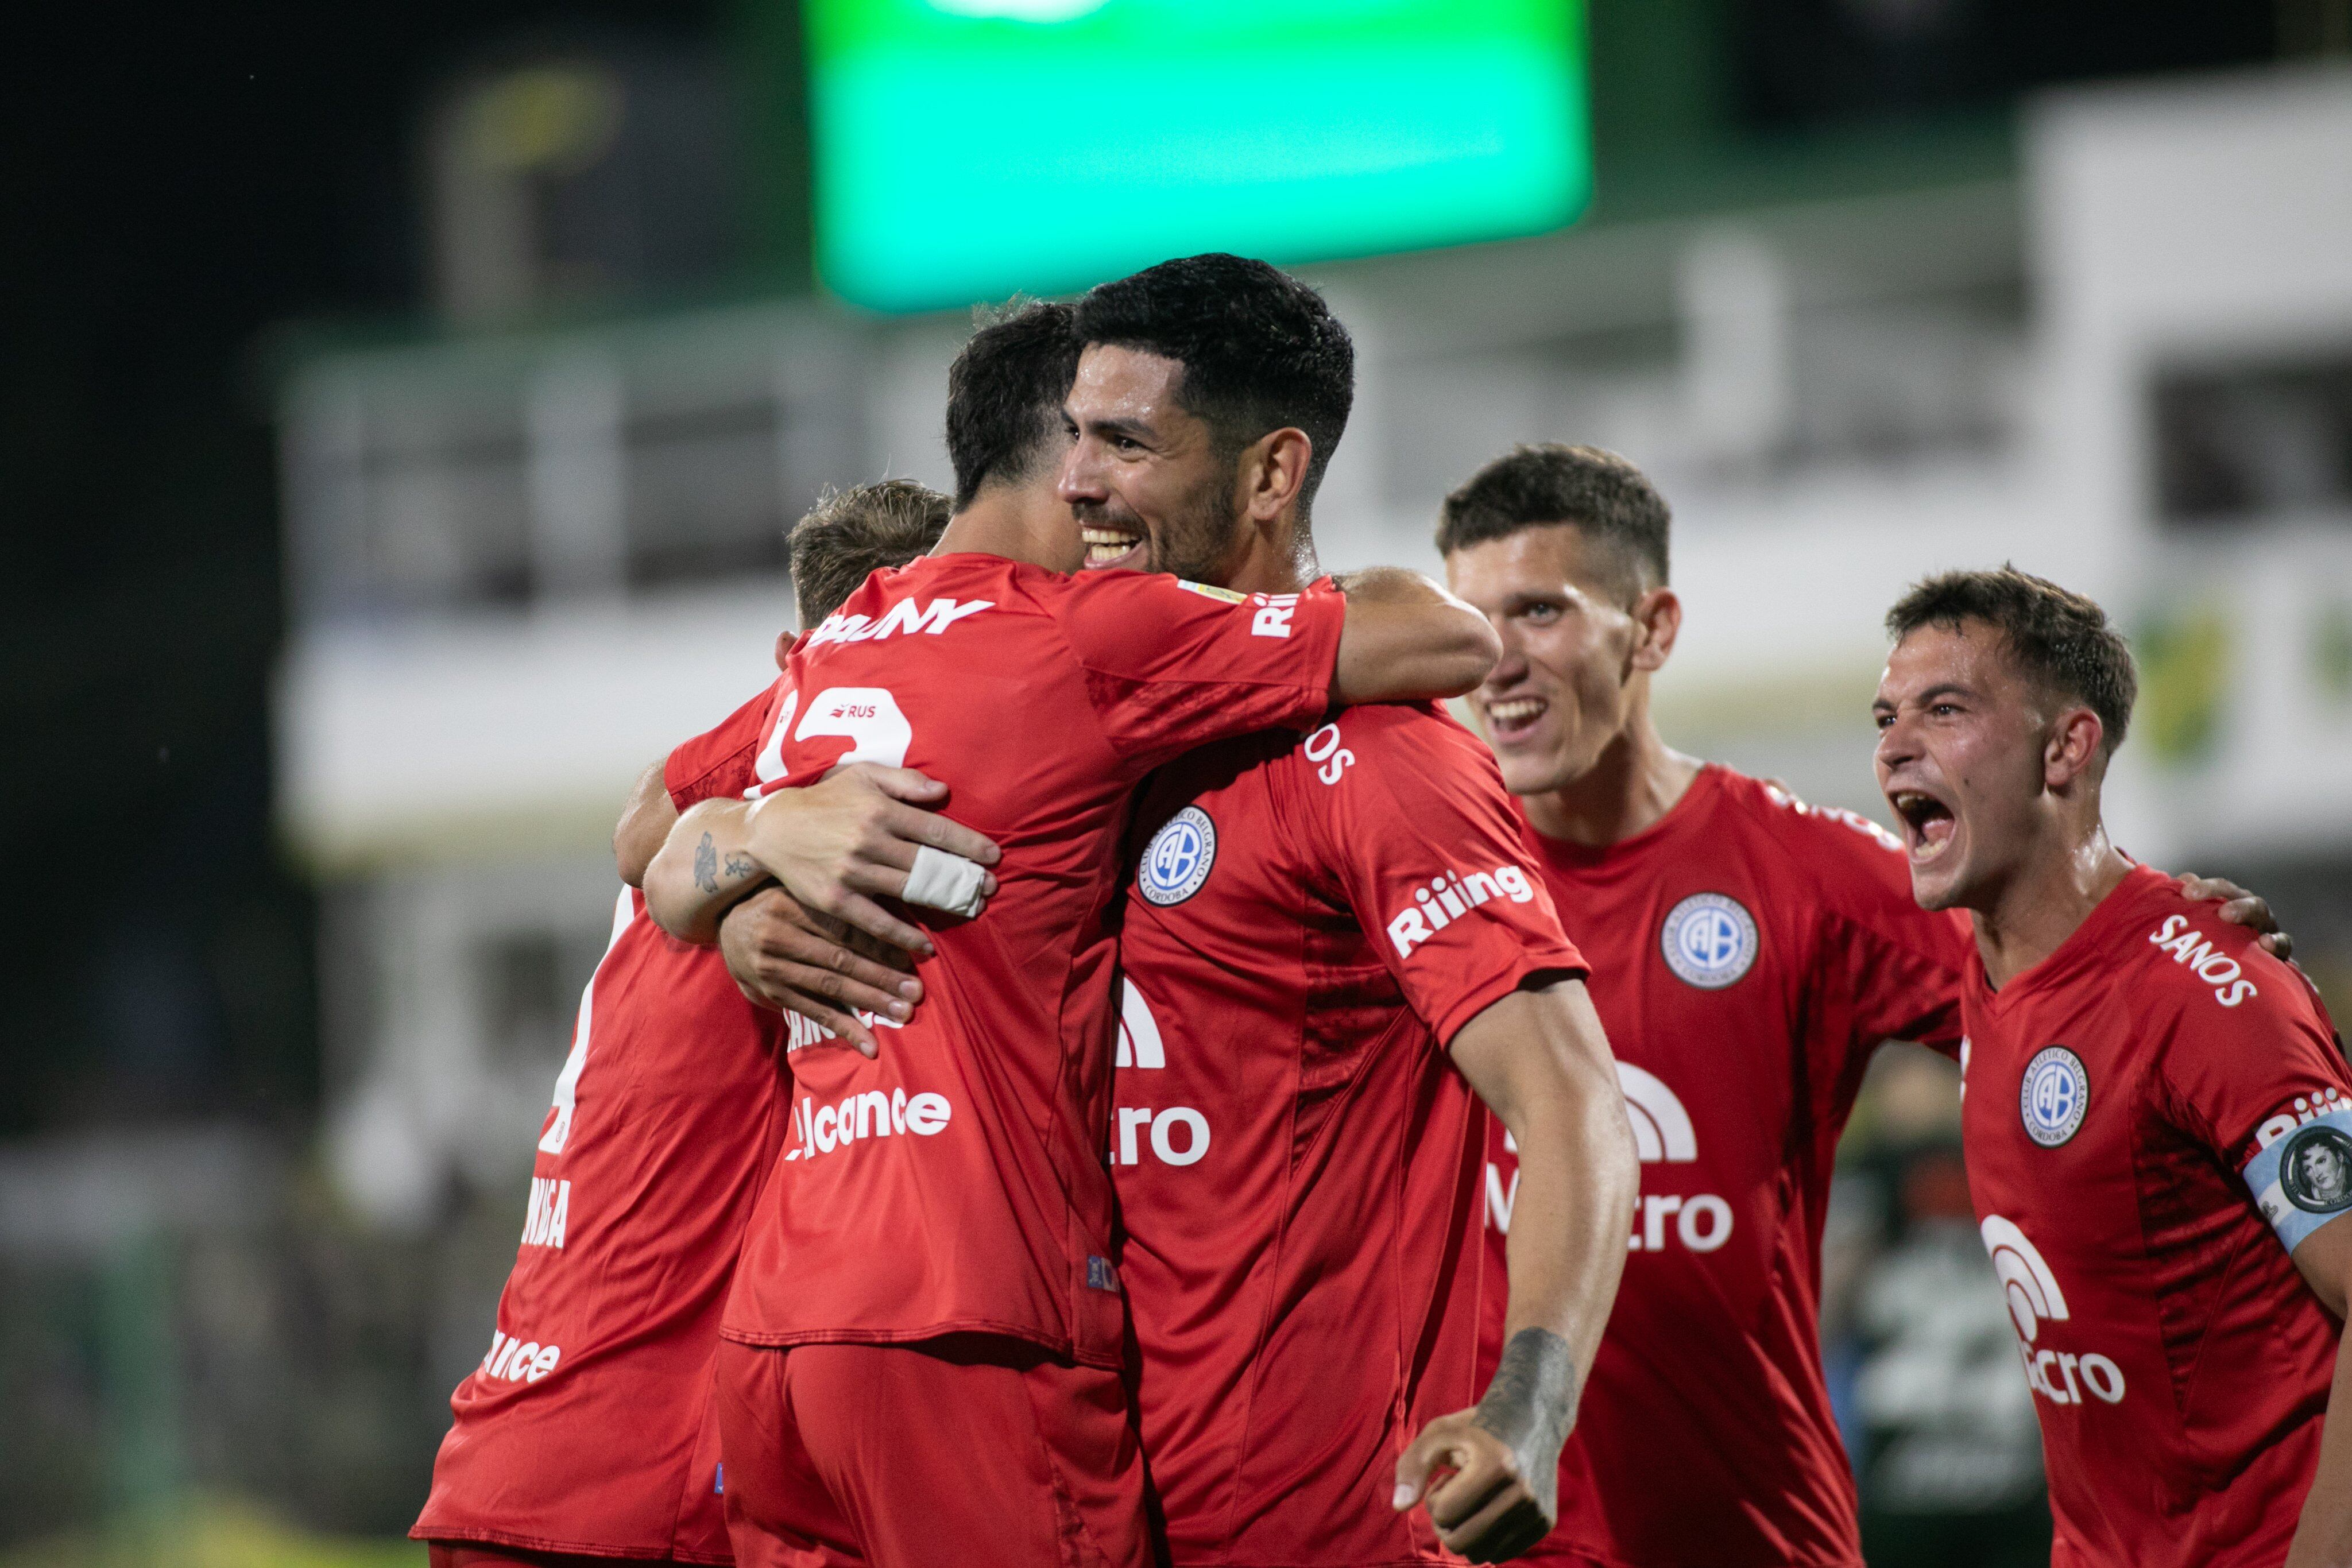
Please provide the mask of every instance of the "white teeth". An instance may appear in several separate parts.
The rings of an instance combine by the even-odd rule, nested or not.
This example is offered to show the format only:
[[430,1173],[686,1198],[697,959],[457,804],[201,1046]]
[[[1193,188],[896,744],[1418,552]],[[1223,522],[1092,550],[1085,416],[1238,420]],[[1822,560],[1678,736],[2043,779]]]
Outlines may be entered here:
[[1499,724],[1515,725],[1533,718],[1548,708],[1548,702],[1539,698],[1521,698],[1490,703],[1487,707],[1488,716]]
[[1131,547],[1140,536],[1094,527],[1082,527],[1082,539],[1090,546],[1117,546],[1122,549]]

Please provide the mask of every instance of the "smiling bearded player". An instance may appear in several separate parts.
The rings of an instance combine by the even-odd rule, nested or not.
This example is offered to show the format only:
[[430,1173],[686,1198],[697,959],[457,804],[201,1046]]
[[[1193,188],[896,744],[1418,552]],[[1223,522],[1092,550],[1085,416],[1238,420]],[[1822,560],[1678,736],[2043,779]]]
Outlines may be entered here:
[[2352,1197],[2338,1172],[2352,1141],[2352,1080],[2326,1012],[2305,977],[2111,845],[2102,823],[2101,788],[2137,691],[2131,656],[2095,603],[2011,568],[1923,581],[1888,613],[1894,646],[1875,701],[1879,785],[1903,821],[1911,886],[1923,908],[1969,912],[1975,935],[1964,988],[1964,1144],[1971,1197],[2011,1307],[2041,1427],[2054,1525],[2053,1568],[2247,1565],[2333,1568],[2352,1561],[2352,1438],[2327,1413],[2352,1410],[2352,1362],[2339,1346],[2352,1282]]
[[[1525,841],[1593,967],[1590,989],[1613,1049],[1641,1145],[1643,1197],[1618,1299],[1562,1459],[1559,1527],[1529,1560],[1622,1568],[1861,1568],[1854,1484],[1830,1407],[1818,1343],[1821,1238],[1836,1146],[1865,1066],[1888,1037],[1958,1049],[1958,988],[1969,946],[1965,923],[1913,906],[1898,843],[1864,818],[1809,806],[1773,785],[1671,751],[1650,717],[1650,682],[1672,653],[1683,611],[1668,582],[1668,507],[1635,465],[1606,451],[1554,445],[1522,448],[1489,465],[1445,501],[1438,538],[1454,590],[1489,614],[1506,652],[1474,702],[1521,810]],[[1488,1179],[1490,1278],[1536,1217],[1518,1201],[1517,1155],[1497,1132]],[[2267,911],[2247,899],[2226,915],[2268,924]]]

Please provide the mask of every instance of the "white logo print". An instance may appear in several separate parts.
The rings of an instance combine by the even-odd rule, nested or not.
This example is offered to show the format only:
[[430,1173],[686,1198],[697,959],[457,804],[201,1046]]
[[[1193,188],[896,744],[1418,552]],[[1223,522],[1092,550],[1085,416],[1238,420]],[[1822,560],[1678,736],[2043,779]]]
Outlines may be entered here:
[[2120,1401],[2126,1393],[2124,1375],[2110,1358],[2095,1354],[2079,1355],[2035,1346],[2043,1322],[2067,1322],[2071,1314],[2062,1288],[2040,1252],[2014,1222],[1994,1214],[1982,1220],[1979,1231],[2004,1293],[2020,1338],[2020,1346],[2029,1385],[2035,1392],[2059,1405],[2080,1405],[2084,1389],[2110,1406]]
[[920,632],[938,636],[961,619],[993,607],[993,601],[979,601],[960,603],[952,598],[942,598],[919,604],[912,597],[894,603],[879,619],[837,612],[829,616],[809,635],[808,646],[888,638],[893,635]]
[[[1209,1120],[1196,1108],[1180,1105],[1154,1111],[1151,1107],[1119,1105],[1114,1114],[1114,1145],[1108,1156],[1109,1165],[1132,1166],[1141,1163],[1141,1151],[1146,1143],[1160,1164],[1177,1167],[1190,1166],[1204,1157],[1212,1143]],[[1129,980],[1124,981],[1116,1067],[1131,1070],[1163,1070],[1167,1066],[1164,1044],[1159,1026],[1141,991]],[[1142,1083],[1122,1078],[1119,1092],[1148,1092]]]
[[[1655,1074],[1621,1060],[1615,1065],[1642,1164],[1691,1164],[1698,1159],[1695,1126],[1677,1095]],[[1629,1250],[1657,1252],[1667,1249],[1668,1220],[1683,1247],[1695,1253],[1713,1252],[1728,1241],[1735,1222],[1731,1206],[1718,1195],[1650,1194],[1640,1198],[1635,1212],[1636,1229],[1629,1238]],[[1498,1168],[1490,1162],[1486,1168],[1488,1224],[1507,1234],[1518,1181],[1515,1172],[1507,1190]],[[1506,1134],[1506,1148],[1517,1153],[1516,1140]]]
[[1520,866],[1507,863],[1488,871],[1470,873],[1466,878],[1450,869],[1414,892],[1415,902],[1391,917],[1385,931],[1401,957],[1411,957],[1415,948],[1459,917],[1501,895],[1517,904],[1529,903],[1535,897],[1533,883]]
[[1213,865],[1218,837],[1213,820],[1198,806],[1186,806],[1161,826],[1147,845],[1138,872],[1139,890],[1145,901],[1157,906],[1171,906],[1190,898],[1203,885]]
[[1671,910],[1661,930],[1661,946],[1664,957],[1675,977],[1694,987],[1706,989],[1723,989],[1741,978],[1752,966],[1759,950],[1758,928],[1752,915],[1735,899],[1717,893],[1699,893],[1685,898]]
[[939,1092],[922,1092],[910,1096],[899,1087],[887,1096],[877,1090],[850,1092],[836,1105],[819,1105],[804,1095],[793,1109],[793,1127],[801,1143],[784,1155],[787,1161],[829,1154],[863,1140],[908,1134],[929,1137],[942,1131],[952,1118],[952,1103]]
[[481,1364],[481,1373],[487,1379],[536,1383],[551,1374],[561,1362],[560,1347],[510,1337],[494,1329],[493,1344]]
[[2028,1064],[2021,1080],[2020,1095],[2021,1115],[2026,1134],[2037,1145],[2053,1149],[2069,1141],[2082,1126],[2087,1112],[2090,1089],[2086,1070],[2078,1056],[2062,1045],[2052,1045],[2039,1051]]

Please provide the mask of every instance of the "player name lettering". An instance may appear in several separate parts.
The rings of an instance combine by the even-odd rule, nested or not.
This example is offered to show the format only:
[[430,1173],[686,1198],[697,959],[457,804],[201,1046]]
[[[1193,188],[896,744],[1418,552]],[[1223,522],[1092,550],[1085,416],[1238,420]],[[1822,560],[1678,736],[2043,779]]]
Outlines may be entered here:
[[809,637],[809,647],[833,643],[861,642],[920,632],[938,636],[961,619],[993,607],[993,601],[960,601],[949,597],[920,602],[911,598],[894,603],[878,618],[836,612],[825,619]]
[[1392,915],[1386,925],[1386,933],[1402,958],[1410,958],[1417,947],[1453,922],[1499,896],[1519,904],[1532,901],[1535,889],[1523,868],[1509,863],[1465,876],[1449,869],[1415,892],[1415,902]]
[[2196,929],[2184,915],[2177,914],[2167,916],[2159,928],[2149,935],[2148,941],[2171,953],[2176,962],[2189,967],[2201,980],[2214,988],[2212,995],[2219,1005],[2233,1009],[2260,991],[2252,981],[2243,978],[2240,963],[2214,947],[2211,938]]
[[953,1107],[942,1094],[926,1091],[909,1096],[902,1087],[887,1095],[877,1090],[850,1093],[835,1104],[819,1105],[812,1097],[803,1096],[793,1109],[793,1130],[801,1143],[785,1155],[787,1160],[816,1157],[866,1140],[911,1134],[920,1136],[935,1135],[949,1124]]
[[570,1180],[533,1177],[520,1245],[563,1249],[568,1220],[569,1200],[572,1184]]
[[488,1378],[499,1381],[535,1383],[551,1374],[560,1363],[562,1352],[558,1346],[506,1335],[495,1329],[492,1346],[481,1364],[481,1374]]

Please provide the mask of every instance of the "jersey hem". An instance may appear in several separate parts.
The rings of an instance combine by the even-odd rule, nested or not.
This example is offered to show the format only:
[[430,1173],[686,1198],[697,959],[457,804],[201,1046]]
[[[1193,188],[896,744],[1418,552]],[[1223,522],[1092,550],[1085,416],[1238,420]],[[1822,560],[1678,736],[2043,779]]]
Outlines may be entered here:
[[798,1344],[912,1344],[960,1333],[986,1333],[1032,1343],[1076,1364],[1115,1372],[1123,1370],[1124,1361],[1119,1352],[1081,1352],[1066,1337],[1052,1337],[1024,1327],[985,1320],[958,1320],[917,1329],[900,1330],[814,1330],[765,1332],[722,1327],[719,1338],[755,1348],[787,1349]]
[[[1547,1549],[1538,1546],[1517,1560],[1538,1568],[1687,1568],[1685,1562],[1664,1559],[1639,1560],[1617,1557],[1582,1547]],[[1757,1558],[1756,1563],[1770,1563],[1773,1568],[1869,1568],[1864,1557],[1856,1555],[1838,1558],[1797,1559],[1774,1556]],[[1719,1568],[1724,1559],[1706,1559],[1702,1568]]]
[[618,1561],[678,1562],[710,1565],[714,1568],[732,1568],[735,1559],[730,1555],[710,1554],[672,1545],[662,1547],[633,1547],[570,1542],[491,1529],[425,1526],[421,1521],[407,1532],[408,1538],[429,1543],[478,1542],[541,1552],[610,1558]]

